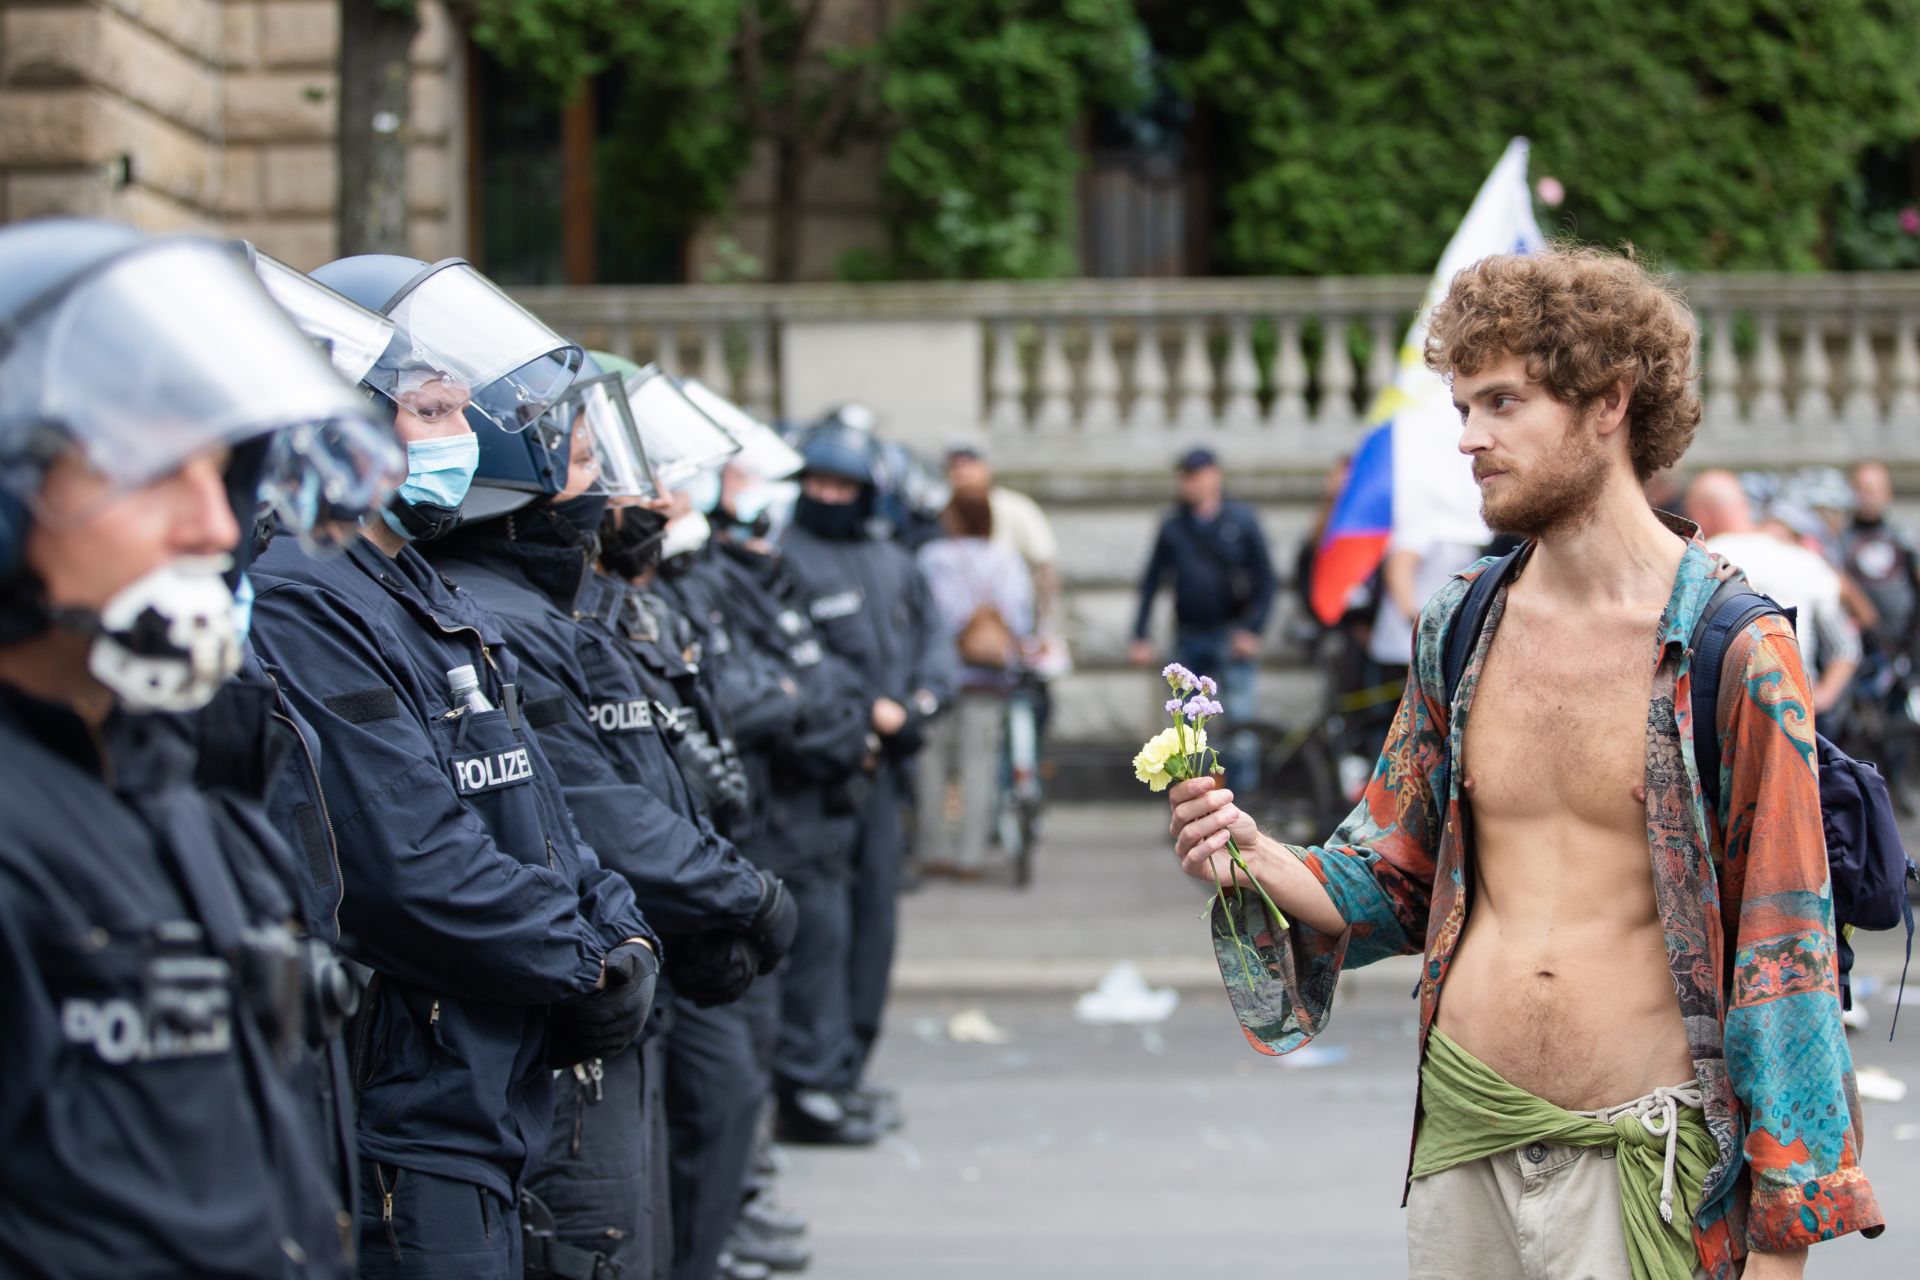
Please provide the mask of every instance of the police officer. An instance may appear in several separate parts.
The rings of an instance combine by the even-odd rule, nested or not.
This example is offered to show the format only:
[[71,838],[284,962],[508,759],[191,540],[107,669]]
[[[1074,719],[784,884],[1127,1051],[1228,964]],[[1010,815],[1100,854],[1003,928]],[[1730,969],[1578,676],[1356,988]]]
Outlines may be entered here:
[[[903,845],[900,816],[912,759],[923,742],[926,722],[939,712],[952,686],[951,657],[943,641],[927,587],[912,556],[875,519],[877,492],[870,437],[838,423],[813,431],[799,448],[805,464],[791,524],[781,542],[806,612],[827,646],[864,674],[873,695],[869,723],[881,742],[881,759],[859,814],[849,890],[848,1006],[856,1042],[854,1061],[833,1083],[833,1091],[855,1115],[886,1110],[890,1101],[861,1077],[882,1024],[894,946]],[[788,1110],[781,1119],[796,1136],[810,1129],[809,1119]]]
[[[689,793],[672,731],[678,712],[640,687],[634,664],[604,620],[608,598],[588,573],[596,536],[610,499],[641,499],[653,493],[620,378],[588,363],[567,400],[532,432],[509,436],[480,421],[481,457],[468,513],[479,517],[430,547],[435,564],[499,616],[522,659],[526,713],[557,768],[583,834],[605,863],[628,877],[649,917],[668,936],[667,979],[675,994],[694,1005],[732,1001],[759,970],[776,963],[790,941],[793,910],[777,880],[758,871],[704,823]],[[589,1109],[617,1086],[622,1107],[639,1105],[641,1068],[631,1052],[595,1081],[573,1127],[579,1152],[556,1150],[534,1188],[556,1217],[556,1232],[625,1265],[626,1253],[606,1245],[635,1229],[620,1205],[607,1203],[615,1171],[633,1167],[630,1157],[613,1166],[587,1149],[584,1129],[610,1129],[631,1148],[641,1120],[618,1122],[621,1111]],[[674,1275],[711,1275],[712,1261],[689,1270],[682,1244],[712,1213],[674,1195]],[[709,957],[749,953],[753,963],[716,969]],[[672,1145],[675,1167],[706,1154]],[[694,1109],[673,1105],[670,1063],[668,1116],[678,1121]],[[676,1010],[671,1037],[700,1015]]]
[[[800,470],[802,459],[769,428],[691,382],[687,392],[742,444],[725,469],[708,550],[690,557],[691,571],[663,578],[662,589],[683,600],[689,617],[708,619],[704,673],[714,674],[720,708],[729,714],[754,801],[735,836],[750,857],[781,874],[803,910],[801,933],[765,1012],[754,1008],[755,1050],[763,1076],[800,1116],[827,1118],[810,1122],[814,1139],[857,1145],[877,1140],[879,1127],[849,1114],[831,1094],[809,1092],[836,1077],[856,1052],[845,997],[846,893],[854,824],[852,797],[878,749],[868,727],[869,697],[856,671],[824,648],[790,598],[792,587],[777,549],[766,541],[772,492]],[[774,1202],[771,1173],[754,1178],[729,1253],[736,1257],[790,1268],[807,1255],[798,1241],[806,1223]]]
[[[256,493],[232,495],[242,535],[231,570],[243,639],[239,677],[223,686],[207,707],[189,717],[199,753],[195,780],[210,800],[230,807],[237,822],[264,824],[294,846],[278,880],[300,904],[299,935],[307,971],[307,1016],[289,1065],[295,1095],[310,1111],[337,1195],[342,1239],[351,1252],[358,1205],[352,1079],[341,1029],[356,1006],[364,971],[337,954],[340,897],[339,856],[328,821],[318,765],[325,751],[246,636],[253,592],[244,570],[276,529],[296,536],[310,555],[331,555],[364,517],[377,512],[406,473],[405,455],[388,424],[357,417],[278,432],[262,442],[264,468]],[[232,246],[272,297],[350,385],[360,382],[392,339],[396,326],[384,316],[361,307],[241,240]]]
[[[627,582],[603,575],[595,581],[605,606],[593,611],[607,617],[618,607],[635,670],[655,710],[662,740],[678,764],[683,784],[664,793],[671,804],[685,805],[689,820],[707,829],[738,823],[747,805],[743,777],[722,747],[730,735],[701,680],[707,659],[690,624],[659,597],[631,586],[652,581],[659,558],[680,564],[705,541],[684,490],[701,484],[736,446],[658,369],[638,369],[602,355],[628,382],[631,406],[662,485],[673,493],[663,525],[644,518],[629,526],[639,509],[629,507],[613,513],[604,536],[611,562],[623,569]],[[792,943],[798,912],[783,887],[779,900],[782,943],[776,955],[711,928],[691,941],[706,975],[700,985],[727,989],[722,1000],[675,980],[679,996],[667,1038],[667,1083],[675,1231],[674,1274],[679,1280],[705,1280],[714,1275],[738,1212],[767,1082],[755,1056],[750,1012],[756,975],[765,977]],[[643,555],[625,555],[630,528],[643,545]]]
[[45,221],[0,230],[0,751],[10,773],[0,793],[0,996],[8,1033],[0,1055],[0,1271],[16,1276],[344,1276],[347,1268],[322,1154],[285,1074],[305,1016],[302,959],[289,927],[297,908],[279,882],[286,853],[271,834],[195,790],[196,744],[176,716],[202,708],[239,663],[239,621],[227,577],[242,531],[234,513],[259,491],[269,431],[300,432],[363,420],[366,411],[222,245],[191,239],[153,239],[105,222]]
[[359,1100],[361,1275],[520,1280],[519,1191],[546,1148],[553,1110],[552,1069],[616,1055],[634,1040],[650,1006],[657,969],[654,940],[625,879],[604,869],[578,837],[550,763],[524,718],[517,659],[493,616],[441,578],[412,544],[447,532],[457,520],[478,456],[464,412],[469,403],[503,429],[526,429],[566,388],[581,356],[466,264],[370,255],[329,264],[315,278],[395,321],[396,334],[362,383],[406,443],[408,475],[390,504],[331,561],[310,561],[289,538],[277,538],[254,565],[256,643],[326,751],[319,766],[333,842],[341,857],[343,949],[374,971],[350,1044]]

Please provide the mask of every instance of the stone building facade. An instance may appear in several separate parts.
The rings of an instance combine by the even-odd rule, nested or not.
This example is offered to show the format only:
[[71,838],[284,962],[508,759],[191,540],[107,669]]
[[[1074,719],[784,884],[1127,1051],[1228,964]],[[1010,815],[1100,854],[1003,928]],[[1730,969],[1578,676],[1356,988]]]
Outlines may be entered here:
[[[60,213],[116,218],[153,230],[193,230],[247,238],[299,268],[309,269],[335,256],[336,150],[340,21],[336,0],[0,0],[0,220],[9,221]],[[465,48],[442,0],[420,0],[422,28],[413,48],[412,115],[409,130],[410,248],[428,259],[462,251],[466,234],[466,141],[462,132]]]

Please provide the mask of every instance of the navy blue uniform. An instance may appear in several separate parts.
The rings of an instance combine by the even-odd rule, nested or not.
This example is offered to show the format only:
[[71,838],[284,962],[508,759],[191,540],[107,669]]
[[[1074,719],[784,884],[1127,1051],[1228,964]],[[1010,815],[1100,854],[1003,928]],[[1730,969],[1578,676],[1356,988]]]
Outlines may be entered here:
[[[361,1237],[362,1274],[486,1275],[517,1264],[518,1228],[512,1209],[525,1179],[546,1148],[553,1110],[547,1006],[595,989],[606,954],[625,939],[652,937],[625,879],[603,868],[578,837],[551,765],[520,713],[517,663],[492,616],[450,585],[410,546],[391,559],[363,537],[330,561],[310,561],[283,537],[254,564],[256,645],[285,676],[284,690],[326,750],[319,769],[341,861],[343,949],[376,971],[351,1045],[359,1098],[359,1148],[367,1164]],[[447,671],[472,665],[492,711],[453,705]],[[452,1223],[459,1193],[446,1180],[484,1190],[468,1220]],[[488,1266],[459,1258],[459,1238],[478,1256],[491,1246]]]
[[837,1088],[854,1087],[878,1036],[886,1002],[897,927],[897,905],[903,849],[900,808],[908,794],[906,767],[923,742],[928,711],[914,696],[921,691],[931,695],[937,708],[951,698],[954,658],[915,558],[897,543],[864,533],[851,537],[827,537],[797,523],[783,535],[782,544],[797,599],[824,644],[860,672],[872,698],[887,697],[907,708],[907,724],[884,743],[884,758],[860,810],[849,890],[848,1006],[859,1054],[849,1073],[834,1083]]
[[[354,1130],[353,1084],[341,1029],[363,979],[334,950],[338,943],[341,888],[338,851],[326,811],[318,765],[322,749],[311,729],[300,719],[273,673],[247,644],[238,678],[224,686],[206,708],[186,718],[198,745],[195,781],[210,801],[226,806],[234,822],[266,829],[275,848],[283,838],[292,846],[278,868],[277,886],[296,901],[313,998],[287,1063],[294,1094],[309,1112],[309,1127],[326,1162],[351,1247],[350,1225],[358,1207],[358,1163]],[[327,982],[317,981],[314,966],[328,967]]]
[[[756,1054],[749,1016],[741,1001],[712,1005],[686,999],[677,1001],[665,1041],[670,1163],[674,1229],[673,1280],[712,1280],[727,1237],[737,1219],[767,1081]],[[639,678],[649,691],[669,741],[685,742],[685,731],[696,726],[716,742],[728,732],[711,697],[706,639],[701,631],[659,595],[598,575],[594,614],[616,613]],[[674,803],[686,802],[690,819],[706,824],[712,820],[703,798],[711,791],[691,787],[668,783]],[[768,979],[757,978],[756,992]]]
[[195,789],[193,739],[169,718],[115,716],[94,735],[69,711],[0,687],[0,753],[8,762],[8,784],[0,790],[0,1023],[7,1031],[0,1063],[0,1274],[72,1277],[330,1277],[347,1275],[336,1203],[306,1119],[287,1082],[285,1060],[271,1043],[298,1031],[299,987],[287,987],[286,934],[268,946],[295,911],[291,899],[276,890],[286,851]]
[[[668,935],[668,979],[673,977],[674,934],[747,928],[759,906],[762,888],[758,871],[704,820],[674,758],[669,740],[685,713],[664,688],[644,685],[634,656],[610,627],[623,595],[616,584],[589,575],[586,553],[554,533],[538,510],[464,530],[432,547],[436,563],[501,619],[522,658],[526,714],[562,774],[564,790],[582,832],[608,866],[627,876],[650,919]],[[659,1124],[661,1113],[638,1114],[647,1064],[605,1063],[621,1092],[609,1103],[606,1081],[576,1081],[561,1090],[560,1106],[577,1118],[569,1148],[556,1151],[532,1187],[554,1214],[557,1237],[631,1266],[629,1249],[608,1247],[607,1227],[638,1235],[632,1208],[617,1221],[604,1221],[613,1207],[593,1191],[631,1173],[632,1207],[646,1201],[654,1170],[602,1130],[626,1128],[629,1143],[649,1153],[662,1153],[661,1144],[641,1142],[640,1126]],[[672,1197],[675,1240],[696,1226],[700,1209]],[[678,1006],[666,1035],[678,1038],[694,1011]],[[671,1047],[667,1048],[668,1117],[684,1118],[685,1108],[672,1105]],[[673,1144],[676,1165],[696,1155]]]

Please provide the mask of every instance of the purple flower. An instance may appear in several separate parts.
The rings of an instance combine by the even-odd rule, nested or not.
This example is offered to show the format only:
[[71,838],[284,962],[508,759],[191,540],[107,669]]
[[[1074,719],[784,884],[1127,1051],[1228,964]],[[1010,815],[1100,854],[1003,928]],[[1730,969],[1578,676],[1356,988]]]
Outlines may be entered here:
[[1210,700],[1202,696],[1196,696],[1185,703],[1183,710],[1184,714],[1191,719],[1209,718],[1223,714],[1223,707],[1219,702]]
[[1218,692],[1218,685],[1212,678],[1205,676],[1198,676],[1196,682],[1198,691],[1210,698],[1217,696]]
[[1178,715],[1182,713],[1184,705],[1180,698],[1176,697],[1168,700],[1165,704],[1165,709],[1168,714],[1173,715]]
[[1920,235],[1920,207],[1908,206],[1900,211],[1898,218],[1900,228],[1906,234],[1910,236]]
[[1162,671],[1163,676],[1175,691],[1191,690],[1197,686],[1197,677],[1183,666],[1177,663],[1170,663]]

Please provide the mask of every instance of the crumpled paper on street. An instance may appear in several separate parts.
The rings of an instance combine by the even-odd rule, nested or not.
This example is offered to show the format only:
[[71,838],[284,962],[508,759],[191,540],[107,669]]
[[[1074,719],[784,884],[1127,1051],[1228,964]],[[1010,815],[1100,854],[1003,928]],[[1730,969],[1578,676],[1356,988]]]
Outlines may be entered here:
[[1075,1017],[1079,1022],[1096,1025],[1140,1025],[1162,1022],[1170,1016],[1179,1002],[1179,993],[1171,988],[1151,988],[1135,965],[1123,961],[1113,966],[1103,977],[1097,988],[1080,996],[1075,1005]]

